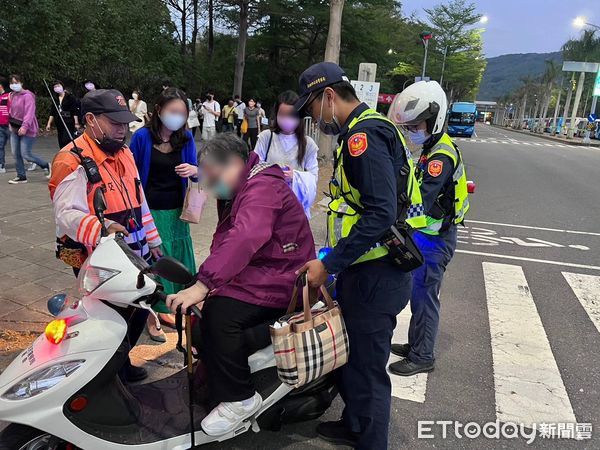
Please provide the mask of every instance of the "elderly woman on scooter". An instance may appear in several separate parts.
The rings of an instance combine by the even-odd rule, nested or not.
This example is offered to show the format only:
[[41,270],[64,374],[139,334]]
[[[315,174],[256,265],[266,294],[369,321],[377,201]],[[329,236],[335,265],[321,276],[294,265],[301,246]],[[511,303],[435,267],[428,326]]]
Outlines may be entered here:
[[297,269],[315,256],[314,243],[310,228],[302,207],[289,187],[279,166],[260,162],[257,154],[248,152],[248,146],[232,133],[224,133],[207,142],[201,162],[201,173],[217,200],[219,222],[213,237],[210,254],[198,270],[196,285],[168,297],[167,304],[174,313],[180,305],[183,312],[193,304],[202,309],[203,359],[208,371],[210,395],[218,405],[202,422],[202,428],[207,434],[215,436],[230,432],[260,409],[263,400],[252,385],[248,363],[249,351],[244,340],[244,331],[283,315],[290,300]]

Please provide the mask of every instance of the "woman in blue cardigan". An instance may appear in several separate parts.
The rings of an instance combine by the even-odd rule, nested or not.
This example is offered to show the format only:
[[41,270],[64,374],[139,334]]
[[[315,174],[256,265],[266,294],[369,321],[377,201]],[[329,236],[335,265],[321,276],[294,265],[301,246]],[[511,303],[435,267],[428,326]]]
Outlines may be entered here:
[[[196,272],[194,253],[189,224],[180,220],[188,179],[197,177],[198,172],[196,147],[192,134],[185,128],[189,112],[187,98],[183,91],[176,88],[168,88],[162,92],[157,101],[149,124],[134,133],[131,140],[130,148],[134,156],[151,214],[162,240],[162,251],[164,255],[172,256],[182,262],[192,273]],[[148,321],[148,330],[152,339],[158,342],[167,342],[161,327],[151,314]],[[164,302],[154,307],[162,324],[171,327],[175,326],[173,318]],[[184,288],[161,278],[166,294],[173,294]]]

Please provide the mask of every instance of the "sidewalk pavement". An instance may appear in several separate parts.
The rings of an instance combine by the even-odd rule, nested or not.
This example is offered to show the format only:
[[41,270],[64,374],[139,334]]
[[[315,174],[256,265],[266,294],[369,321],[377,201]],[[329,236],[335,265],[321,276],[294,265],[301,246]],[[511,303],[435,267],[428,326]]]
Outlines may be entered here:
[[529,130],[519,130],[508,127],[501,126],[497,125],[491,125],[496,128],[530,136],[536,137],[557,142],[568,145],[600,147],[600,140],[595,139],[591,139],[591,143],[584,143],[582,138],[576,137],[569,139],[563,136],[553,136],[548,133],[534,133]]
[[[46,306],[47,299],[57,293],[66,292],[72,295],[77,295],[76,282],[71,269],[55,257],[55,227],[52,208],[47,187],[47,181],[41,169],[28,173],[28,184],[10,185],[7,181],[15,176],[14,162],[7,146],[7,174],[0,174],[0,277],[0,320],[2,324],[0,335],[0,372],[10,361],[15,351],[25,347],[40,333],[51,318]],[[180,366],[180,356],[173,350],[177,334],[166,330],[168,339],[167,344],[157,345],[145,336],[135,351],[134,361],[139,364],[151,360],[157,368],[154,378],[161,378],[161,369],[170,370]],[[217,220],[215,202],[208,202],[200,224],[190,226],[197,262],[203,261],[209,253],[210,244]],[[34,153],[49,161],[57,151],[56,136],[39,137],[34,146]],[[317,246],[325,241],[324,211],[314,207],[311,223]],[[329,169],[324,167],[319,192],[323,192]]]

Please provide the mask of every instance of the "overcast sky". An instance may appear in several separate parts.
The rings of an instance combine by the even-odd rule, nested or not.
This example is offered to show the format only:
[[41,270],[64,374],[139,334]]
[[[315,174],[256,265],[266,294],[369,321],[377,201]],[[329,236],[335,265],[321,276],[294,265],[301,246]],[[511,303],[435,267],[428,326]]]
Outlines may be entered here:
[[[479,12],[490,17],[483,34],[485,55],[489,57],[512,53],[528,53],[533,52],[540,53],[558,51],[563,43],[571,37],[575,37],[581,32],[572,26],[573,18],[580,15],[586,16],[588,22],[600,25],[600,0],[472,0],[477,6]],[[404,16],[416,11],[418,18],[426,18],[422,8],[429,8],[442,2],[442,0],[401,0]]]

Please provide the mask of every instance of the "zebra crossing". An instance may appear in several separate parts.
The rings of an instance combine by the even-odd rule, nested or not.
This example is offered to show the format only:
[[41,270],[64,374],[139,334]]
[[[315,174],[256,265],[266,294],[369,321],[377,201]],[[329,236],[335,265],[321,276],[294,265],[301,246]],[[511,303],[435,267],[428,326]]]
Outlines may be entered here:
[[[486,262],[481,262],[487,307],[490,342],[482,342],[481,346],[491,346],[491,353],[496,417],[497,421],[531,425],[543,423],[575,423],[587,418],[576,416],[545,328],[534,299],[536,294],[531,290],[521,265]],[[560,273],[583,308],[596,329],[600,334],[600,276],[568,272]],[[434,372],[410,377],[391,376],[392,386],[392,396],[405,401],[428,404],[437,400],[427,396],[428,383],[441,381]],[[393,342],[401,343],[406,342],[410,313],[410,306],[398,315],[398,324],[395,330]],[[391,355],[390,363],[401,358]],[[442,290],[442,303],[445,294]]]
[[453,138],[457,142],[464,142],[486,144],[495,144],[518,145],[522,145],[528,147],[547,147],[570,148],[585,148],[589,149],[594,147],[573,145],[549,141],[541,142],[520,140],[508,138],[459,138]]

